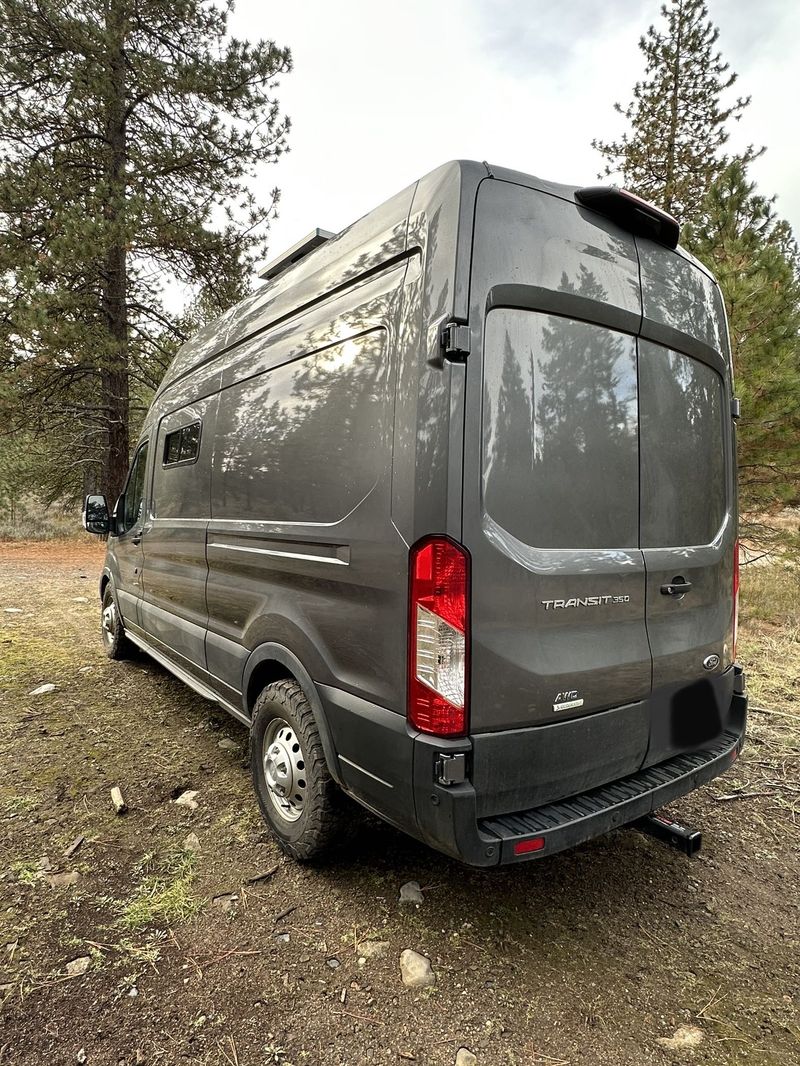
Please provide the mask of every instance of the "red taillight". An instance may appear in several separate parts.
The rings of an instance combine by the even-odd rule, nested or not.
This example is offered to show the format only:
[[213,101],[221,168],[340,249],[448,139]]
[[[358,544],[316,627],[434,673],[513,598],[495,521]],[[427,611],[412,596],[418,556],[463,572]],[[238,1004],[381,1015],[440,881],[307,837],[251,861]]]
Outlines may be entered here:
[[545,838],[542,836],[516,842],[513,849],[515,855],[526,854],[542,850],[545,846]]
[[424,732],[446,737],[466,733],[469,631],[468,603],[469,559],[463,547],[443,536],[435,536],[423,539],[412,548],[410,558],[408,710],[408,719],[414,727]]
[[740,575],[739,548],[739,540],[737,539],[734,545],[733,572],[733,622],[732,645],[732,653],[733,659],[735,662],[738,631],[739,597]]

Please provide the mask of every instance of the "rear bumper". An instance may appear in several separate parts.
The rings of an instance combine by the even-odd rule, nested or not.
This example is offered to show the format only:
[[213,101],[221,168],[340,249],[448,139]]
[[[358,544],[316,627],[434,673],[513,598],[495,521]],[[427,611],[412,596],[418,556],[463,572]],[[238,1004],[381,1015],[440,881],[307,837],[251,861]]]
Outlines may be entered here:
[[[736,759],[744,743],[747,713],[747,698],[742,669],[736,666],[734,692],[725,731],[715,742],[702,749],[681,754],[607,784],[550,804],[494,817],[477,818],[476,792],[470,783],[446,787],[435,784],[419,787],[426,778],[429,783],[432,753],[443,750],[443,742],[418,735],[415,742],[415,792],[417,823],[422,837],[431,845],[472,866],[490,866],[546,857],[636,820],[722,774]],[[515,855],[515,844],[540,836],[544,842],[539,850]],[[455,741],[452,750],[459,750]]]

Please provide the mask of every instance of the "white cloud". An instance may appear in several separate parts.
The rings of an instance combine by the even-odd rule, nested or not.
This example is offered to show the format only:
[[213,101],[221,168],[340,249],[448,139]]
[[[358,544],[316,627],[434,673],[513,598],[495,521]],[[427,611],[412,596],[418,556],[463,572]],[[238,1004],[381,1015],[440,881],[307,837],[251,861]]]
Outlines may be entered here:
[[[238,36],[271,38],[292,49],[295,68],[277,91],[283,108],[292,117],[291,152],[263,175],[265,191],[278,183],[283,193],[279,219],[272,224],[271,249],[275,255],[316,226],[338,230],[438,164],[455,157],[485,159],[557,181],[593,182],[601,162],[590,146],[591,137],[611,137],[622,128],[612,103],[626,100],[643,67],[636,41],[658,14],[659,0],[613,0],[602,5],[593,0],[436,0],[410,0],[392,5],[369,0],[239,0],[231,27]],[[795,138],[796,54],[800,36],[800,7],[777,0],[762,0],[757,9],[742,0],[711,0],[711,15],[721,29],[720,48],[741,77],[736,89],[754,100],[731,140],[734,145],[752,142],[769,146],[753,170],[763,192],[779,194],[778,208],[800,232],[800,159]]]

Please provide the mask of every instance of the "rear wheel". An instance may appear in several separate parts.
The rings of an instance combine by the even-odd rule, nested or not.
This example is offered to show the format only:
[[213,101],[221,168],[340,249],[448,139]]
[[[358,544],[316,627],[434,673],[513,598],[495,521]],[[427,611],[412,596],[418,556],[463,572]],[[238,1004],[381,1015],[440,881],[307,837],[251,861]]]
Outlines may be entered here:
[[327,767],[320,737],[312,710],[301,688],[295,681],[284,680],[267,685],[256,701],[251,729],[250,757],[253,781],[260,808],[282,850],[300,862],[316,860],[330,850],[340,836],[340,795]]
[[106,587],[102,602],[101,615],[101,632],[104,649],[108,657],[113,660],[121,660],[129,658],[134,654],[134,647],[125,634],[124,626],[110,582]]

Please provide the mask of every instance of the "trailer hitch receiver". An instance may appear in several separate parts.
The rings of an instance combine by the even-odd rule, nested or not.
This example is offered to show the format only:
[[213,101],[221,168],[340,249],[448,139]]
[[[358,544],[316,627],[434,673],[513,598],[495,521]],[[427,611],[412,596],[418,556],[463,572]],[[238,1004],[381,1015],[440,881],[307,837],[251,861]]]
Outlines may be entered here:
[[672,847],[690,857],[695,855],[700,851],[702,843],[702,832],[690,828],[672,820],[661,814],[651,814],[632,823],[633,827]]

